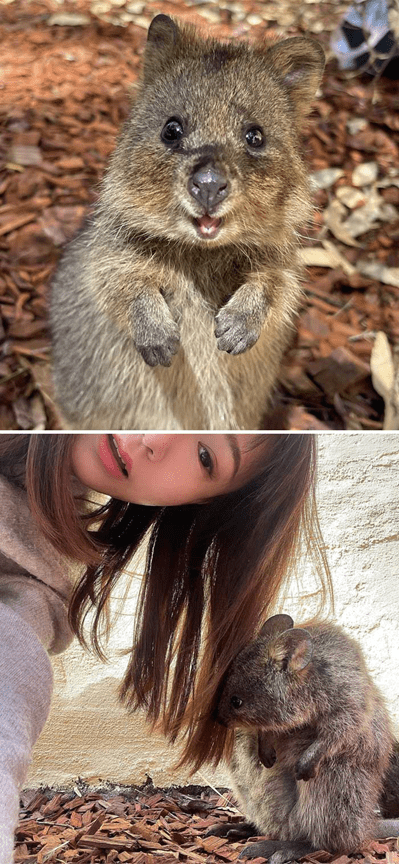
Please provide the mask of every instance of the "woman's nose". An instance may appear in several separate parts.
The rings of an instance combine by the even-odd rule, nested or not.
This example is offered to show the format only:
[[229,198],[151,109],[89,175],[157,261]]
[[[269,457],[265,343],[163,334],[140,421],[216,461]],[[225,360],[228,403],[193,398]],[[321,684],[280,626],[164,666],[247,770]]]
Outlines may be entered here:
[[141,441],[148,450],[148,457],[154,462],[162,460],[172,445],[174,440],[179,436],[166,434],[144,434]]

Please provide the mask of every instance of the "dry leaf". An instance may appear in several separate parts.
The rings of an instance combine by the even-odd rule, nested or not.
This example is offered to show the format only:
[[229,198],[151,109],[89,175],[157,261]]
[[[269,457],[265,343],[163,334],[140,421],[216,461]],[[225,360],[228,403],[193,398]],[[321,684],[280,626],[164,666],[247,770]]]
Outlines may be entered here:
[[300,257],[304,266],[310,266],[334,268],[336,265],[336,259],[334,255],[320,247],[305,247],[300,250]]
[[90,19],[87,15],[71,13],[67,12],[58,12],[50,16],[47,20],[48,26],[58,25],[59,26],[82,26],[90,24]]
[[327,168],[311,173],[310,177],[313,189],[326,189],[330,187],[335,183],[337,179],[341,178],[344,174],[343,169],[333,168]]
[[336,191],[336,196],[340,202],[350,209],[354,209],[360,205],[365,203],[365,197],[363,192],[351,186],[339,186]]
[[355,240],[353,235],[347,226],[348,220],[344,221],[347,215],[347,209],[335,198],[324,211],[324,222],[334,236],[339,240],[347,245],[355,247],[359,245]]
[[354,238],[365,233],[379,221],[389,221],[396,218],[397,212],[393,205],[386,203],[383,198],[379,194],[376,188],[367,191],[366,203],[362,206],[353,211],[347,220],[343,224],[344,231],[348,232],[351,237]]
[[399,267],[388,267],[381,263],[377,262],[359,260],[357,263],[357,268],[360,273],[371,278],[375,279],[380,282],[399,288]]
[[368,162],[366,163],[362,163],[356,167],[352,173],[352,182],[354,186],[360,187],[370,185],[377,179],[378,173],[378,162]]
[[399,429],[399,420],[398,407],[395,397],[395,369],[391,349],[386,334],[381,331],[377,333],[371,356],[370,363],[373,386],[378,393],[383,397],[385,404],[384,430],[388,430]]

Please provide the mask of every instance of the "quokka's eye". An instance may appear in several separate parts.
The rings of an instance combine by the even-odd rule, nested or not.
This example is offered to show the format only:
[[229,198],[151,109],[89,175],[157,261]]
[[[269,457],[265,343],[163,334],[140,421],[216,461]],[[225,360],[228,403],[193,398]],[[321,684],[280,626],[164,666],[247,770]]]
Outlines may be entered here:
[[232,696],[231,699],[231,704],[233,708],[238,709],[243,705],[243,700],[236,696]]
[[245,140],[249,147],[255,149],[259,149],[263,147],[265,143],[265,137],[262,129],[258,126],[251,126],[246,130],[245,135]]
[[184,133],[182,124],[180,120],[176,118],[172,117],[167,121],[162,130],[161,135],[161,139],[167,144],[175,144],[179,142],[182,137]]

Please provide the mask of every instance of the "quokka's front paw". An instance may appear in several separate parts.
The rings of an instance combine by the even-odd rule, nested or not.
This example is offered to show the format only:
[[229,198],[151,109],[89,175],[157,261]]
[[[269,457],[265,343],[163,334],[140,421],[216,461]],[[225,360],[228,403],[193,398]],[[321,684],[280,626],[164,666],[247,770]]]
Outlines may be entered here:
[[322,751],[320,746],[320,742],[316,740],[304,751],[297,761],[295,765],[294,771],[296,779],[299,780],[307,781],[315,777],[322,757]]
[[299,780],[307,781],[311,779],[316,776],[317,763],[313,760],[306,758],[306,752],[297,762],[294,769],[295,777],[298,781]]
[[148,365],[152,367],[157,365],[170,366],[173,358],[179,348],[179,329],[172,317],[168,307],[161,295],[156,295],[156,299],[141,298],[132,304],[132,320],[133,340],[136,348]]
[[269,741],[268,734],[262,730],[258,730],[258,756],[261,763],[267,768],[271,768],[275,764],[277,757],[276,751],[273,746]]
[[251,348],[257,341],[260,335],[264,318],[257,312],[246,310],[239,298],[236,294],[225,306],[220,309],[215,318],[215,333],[218,349],[234,355],[242,353]]
[[146,344],[141,344],[135,340],[135,345],[145,362],[150,366],[162,365],[168,367],[171,365],[173,357],[177,352],[180,344],[179,337],[179,331],[177,325],[173,321],[173,328],[170,333],[165,333],[165,331],[158,328],[153,328],[151,333],[147,334]]
[[212,836],[226,837],[231,841],[235,840],[246,839],[251,836],[255,836],[257,832],[254,825],[243,820],[242,822],[217,824],[210,827],[205,834],[205,837]]

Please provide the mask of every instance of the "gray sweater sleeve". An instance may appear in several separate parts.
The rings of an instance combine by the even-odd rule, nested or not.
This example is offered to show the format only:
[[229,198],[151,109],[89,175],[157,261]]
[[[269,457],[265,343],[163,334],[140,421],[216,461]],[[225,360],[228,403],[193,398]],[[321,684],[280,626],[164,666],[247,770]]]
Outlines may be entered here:
[[32,519],[25,490],[16,487],[0,474],[0,864],[12,864],[14,833],[18,818],[19,793],[29,766],[33,746],[47,718],[52,692],[52,670],[48,654],[62,652],[70,643],[73,635],[69,627],[67,610],[71,587],[69,569],[65,562],[43,536]]
[[12,864],[14,833],[18,818],[19,792],[29,765],[33,746],[41,731],[49,711],[52,689],[52,670],[48,655],[33,627],[8,605],[0,602],[0,864]]

